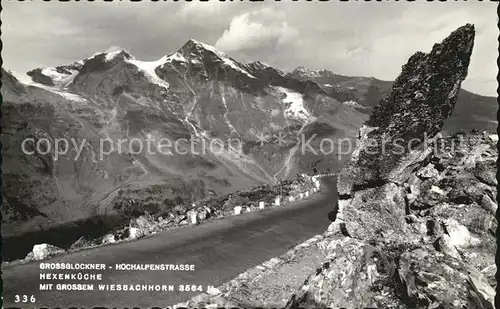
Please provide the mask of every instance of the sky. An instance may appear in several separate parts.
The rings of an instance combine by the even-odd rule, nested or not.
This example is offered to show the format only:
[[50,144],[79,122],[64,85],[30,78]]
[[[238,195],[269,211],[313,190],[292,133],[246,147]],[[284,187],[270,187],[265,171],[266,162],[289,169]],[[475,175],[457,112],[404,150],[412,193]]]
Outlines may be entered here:
[[138,59],[143,61],[156,60],[178,49],[191,38],[213,46],[241,62],[261,61],[288,72],[299,66],[315,69],[327,69],[341,75],[374,77],[383,80],[394,80],[410,56],[417,51],[429,52],[434,44],[443,40],[450,32],[467,23],[475,24],[476,31],[475,43],[467,78],[462,85],[464,89],[483,95],[496,96],[497,80],[498,35],[496,5],[492,2],[467,1],[454,2],[342,2],[334,0],[328,2],[306,1],[224,2],[212,0],[208,2],[148,2],[46,2],[7,1],[2,3],[2,32],[4,68],[19,74],[38,67],[47,67],[72,63],[100,52],[120,48],[127,50]]

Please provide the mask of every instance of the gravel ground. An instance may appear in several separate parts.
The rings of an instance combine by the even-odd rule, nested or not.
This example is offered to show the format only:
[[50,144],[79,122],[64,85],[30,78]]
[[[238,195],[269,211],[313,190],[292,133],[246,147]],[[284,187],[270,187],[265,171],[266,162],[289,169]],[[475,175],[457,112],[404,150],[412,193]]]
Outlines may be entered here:
[[322,264],[327,257],[314,245],[300,251],[292,260],[267,271],[246,284],[236,291],[231,291],[225,298],[240,305],[245,308],[263,307],[266,308],[283,308],[289,298],[304,282],[308,275],[314,272],[318,266]]

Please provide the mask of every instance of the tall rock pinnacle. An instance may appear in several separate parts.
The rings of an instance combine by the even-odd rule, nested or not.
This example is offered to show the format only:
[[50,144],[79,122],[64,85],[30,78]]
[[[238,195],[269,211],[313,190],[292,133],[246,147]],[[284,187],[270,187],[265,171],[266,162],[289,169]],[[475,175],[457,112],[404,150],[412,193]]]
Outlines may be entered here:
[[[494,173],[490,172],[490,181],[479,175],[487,165],[492,172],[496,167],[497,152],[495,139],[478,133],[462,134],[439,139],[444,122],[452,114],[462,82],[466,76],[474,40],[474,26],[466,25],[456,30],[440,44],[436,44],[428,55],[419,51],[411,57],[396,81],[389,96],[381,100],[369,119],[361,129],[357,146],[349,163],[341,172],[338,178],[339,203],[337,215],[318,247],[327,257],[327,261],[306,279],[298,291],[289,298],[286,309],[327,307],[332,308],[493,308],[495,277],[494,258],[496,238],[493,233],[498,224],[494,217],[498,205],[493,201],[497,194]],[[434,153],[432,139],[438,140],[442,153]],[[486,222],[479,229],[476,222]],[[399,148],[410,144],[414,147]]]
[[457,29],[439,44],[435,44],[430,53],[416,52],[402,68],[402,72],[396,80],[390,94],[379,102],[369,119],[361,129],[358,144],[350,162],[339,177],[339,195],[349,195],[353,187],[372,187],[378,184],[392,181],[400,183],[405,175],[407,168],[411,166],[416,158],[411,157],[412,150],[422,145],[426,138],[431,138],[441,131],[445,120],[451,115],[456,103],[462,81],[466,78],[471,55],[473,48],[475,31],[473,25],[468,24]]

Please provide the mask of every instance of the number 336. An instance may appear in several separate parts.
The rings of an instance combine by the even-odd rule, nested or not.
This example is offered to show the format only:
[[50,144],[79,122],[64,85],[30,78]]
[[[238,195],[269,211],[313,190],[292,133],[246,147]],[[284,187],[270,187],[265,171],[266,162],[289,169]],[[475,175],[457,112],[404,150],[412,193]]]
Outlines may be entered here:
[[18,302],[26,303],[31,302],[29,303],[34,303],[36,300],[33,294],[29,298],[28,295],[15,295],[15,303],[20,303]]

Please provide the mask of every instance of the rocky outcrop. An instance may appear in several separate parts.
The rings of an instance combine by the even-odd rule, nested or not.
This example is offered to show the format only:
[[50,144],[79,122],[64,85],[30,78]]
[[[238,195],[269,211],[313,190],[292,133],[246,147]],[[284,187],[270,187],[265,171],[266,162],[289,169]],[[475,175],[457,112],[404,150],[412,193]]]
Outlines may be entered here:
[[[439,134],[447,117],[452,113],[461,83],[465,79],[474,40],[474,26],[466,25],[456,30],[440,44],[436,44],[428,55],[420,52],[412,56],[393,86],[392,93],[381,101],[360,131],[358,144],[349,163],[341,172],[338,179],[339,208],[336,219],[329,228],[334,235],[322,241],[329,260],[306,280],[300,290],[291,297],[286,307],[413,308],[493,308],[496,267],[494,263],[496,220],[494,216],[496,191],[495,175],[497,154],[496,146],[486,132],[459,133],[445,139]],[[398,148],[395,141],[412,147]]]
[[64,250],[55,246],[48,244],[44,243],[42,244],[38,244],[34,246],[32,252],[31,252],[27,255],[26,260],[37,260],[37,261],[45,259],[54,255],[59,254],[65,252]]
[[426,142],[435,137],[441,130],[444,124],[444,120],[450,116],[455,105],[460,88],[461,83],[466,77],[474,40],[474,26],[467,25],[454,32],[440,44],[435,44],[432,50],[429,54],[418,52],[411,57],[394,84],[391,93],[386,98],[382,99],[360,131],[358,145],[352,156],[351,160],[339,175],[339,196],[352,195],[352,190],[369,187],[376,187],[389,182],[394,182],[400,184],[408,177],[410,172],[428,156],[430,150]]

